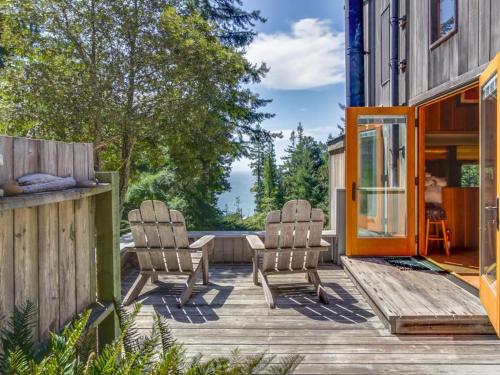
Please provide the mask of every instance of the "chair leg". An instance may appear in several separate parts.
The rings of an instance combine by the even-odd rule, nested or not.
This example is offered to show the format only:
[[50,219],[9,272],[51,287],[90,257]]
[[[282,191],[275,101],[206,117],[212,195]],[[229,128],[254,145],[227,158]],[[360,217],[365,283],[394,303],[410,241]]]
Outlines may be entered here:
[[271,309],[275,309],[275,304],[272,292],[270,288],[268,280],[266,274],[265,276],[259,268],[258,272],[260,276],[264,293],[265,298],[268,305]]
[[150,275],[148,274],[139,274],[131,288],[128,292],[123,301],[123,305],[128,305],[137,298],[146,283],[150,277]]
[[306,271],[305,275],[305,279],[308,283],[312,283],[311,278],[308,271],[307,273]]
[[259,270],[258,265],[259,267],[259,262],[258,253],[255,251],[254,251],[252,259],[253,267],[253,281],[255,285],[259,285],[258,278]]
[[206,285],[209,283],[209,267],[208,254],[208,250],[203,250],[201,261],[203,269],[203,284]]
[[450,254],[450,251],[447,239],[446,232],[446,228],[444,220],[441,220],[441,225],[443,240],[444,244],[444,248],[447,256],[451,255]]
[[426,224],[425,239],[423,255],[426,256],[428,255],[429,234],[430,226],[430,220],[428,219],[426,219]]
[[191,274],[189,276],[186,282],[186,287],[182,293],[179,299],[178,306],[180,308],[188,301],[192,294],[195,285],[197,280],[202,272],[202,264],[201,260],[195,271]]
[[325,304],[329,304],[328,294],[327,293],[324,287],[321,282],[319,275],[316,271],[309,271],[308,274],[311,281],[314,285],[316,290],[316,292],[321,302]]
[[151,279],[152,283],[158,283],[158,275],[157,273],[153,273],[151,276]]

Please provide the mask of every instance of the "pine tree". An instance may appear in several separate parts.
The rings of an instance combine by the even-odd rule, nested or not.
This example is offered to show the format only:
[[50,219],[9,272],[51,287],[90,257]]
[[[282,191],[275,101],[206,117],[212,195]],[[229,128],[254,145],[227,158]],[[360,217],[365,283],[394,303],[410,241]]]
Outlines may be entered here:
[[263,197],[258,210],[264,212],[279,208],[281,203],[278,194],[279,190],[280,172],[277,166],[274,146],[274,142],[269,142],[263,159],[263,174],[262,178],[263,190]]
[[266,22],[265,18],[261,16],[260,11],[256,10],[249,12],[243,9],[241,0],[178,0],[178,3],[183,4],[188,8],[193,8],[201,12],[204,17],[208,20],[214,21],[220,28],[220,40],[227,45],[238,48],[248,46],[253,40],[256,35],[254,27],[257,22]]
[[250,191],[255,194],[255,204],[258,210],[261,205],[262,199],[264,195],[263,178],[263,170],[265,150],[266,144],[267,142],[263,133],[260,126],[258,124],[257,130],[250,138],[248,150],[248,156],[250,160],[250,166],[252,173],[255,178],[255,182]]
[[328,200],[327,193],[328,189],[327,168],[326,147],[323,143],[315,141],[311,136],[305,136],[303,126],[299,123],[297,130],[291,139],[291,145],[286,149],[287,154],[283,168],[283,180],[284,200],[297,199],[308,199],[314,207],[326,209]]

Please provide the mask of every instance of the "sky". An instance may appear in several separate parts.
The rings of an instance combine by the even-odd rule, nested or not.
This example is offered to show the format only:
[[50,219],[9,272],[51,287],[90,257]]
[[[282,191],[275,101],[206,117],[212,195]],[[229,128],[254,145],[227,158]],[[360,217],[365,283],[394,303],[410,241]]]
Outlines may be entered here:
[[[260,85],[255,85],[251,88],[264,98],[274,100],[264,110],[275,114],[274,118],[264,121],[262,125],[266,130],[283,132],[284,138],[276,141],[276,150],[278,161],[284,153],[290,133],[301,122],[306,134],[324,142],[329,134],[336,135],[338,131],[337,126],[342,115],[337,103],[345,103],[344,66],[344,0],[243,0],[243,7],[248,10],[260,10],[263,17],[267,19],[266,23],[256,25],[256,30],[259,34],[247,50],[247,58],[254,63],[265,62],[271,69]],[[248,160],[242,159],[233,164],[233,171],[249,171]]]

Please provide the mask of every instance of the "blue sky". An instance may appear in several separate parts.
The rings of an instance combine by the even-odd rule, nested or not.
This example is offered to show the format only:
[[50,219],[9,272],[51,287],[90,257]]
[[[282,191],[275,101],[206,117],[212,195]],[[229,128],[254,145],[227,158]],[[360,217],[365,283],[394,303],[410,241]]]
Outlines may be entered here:
[[[258,9],[267,20],[265,24],[257,24],[256,29],[259,35],[247,51],[247,57],[253,62],[265,61],[270,67],[271,71],[261,84],[252,88],[266,98],[274,100],[266,109],[277,116],[263,123],[264,128],[275,131],[283,131],[284,139],[277,141],[276,149],[278,158],[282,156],[287,143],[290,132],[301,122],[307,134],[324,141],[330,133],[337,134],[337,127],[341,114],[337,102],[345,102],[344,67],[344,1],[340,0],[243,0],[244,7],[249,10]],[[233,166],[234,171],[248,170],[248,160],[239,160]]]

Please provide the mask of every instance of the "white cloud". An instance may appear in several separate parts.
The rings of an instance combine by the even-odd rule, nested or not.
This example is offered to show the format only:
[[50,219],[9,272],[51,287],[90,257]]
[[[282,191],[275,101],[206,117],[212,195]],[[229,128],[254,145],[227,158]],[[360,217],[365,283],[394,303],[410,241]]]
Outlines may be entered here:
[[289,33],[260,34],[250,46],[247,52],[247,58],[254,63],[266,62],[271,69],[262,83],[266,86],[274,89],[289,90],[309,89],[343,82],[345,78],[344,71],[345,60],[344,55],[344,33],[331,30],[330,21],[313,18],[306,18],[293,23]]

